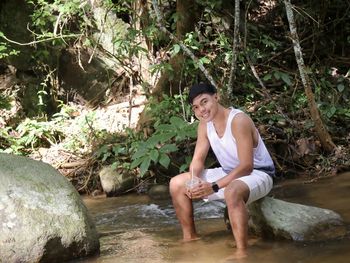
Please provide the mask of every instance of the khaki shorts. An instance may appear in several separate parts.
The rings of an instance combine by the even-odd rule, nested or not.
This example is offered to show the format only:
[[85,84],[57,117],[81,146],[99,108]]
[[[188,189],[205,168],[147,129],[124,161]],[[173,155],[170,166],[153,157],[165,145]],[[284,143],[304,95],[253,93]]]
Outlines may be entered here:
[[[271,190],[273,186],[273,181],[271,176],[264,172],[257,170],[253,170],[250,175],[241,177],[234,180],[239,180],[245,183],[249,187],[250,192],[248,200],[246,204],[253,202],[267,195]],[[201,177],[204,181],[211,182],[217,181],[223,177],[227,175],[222,168],[216,168],[212,169],[205,169]],[[224,199],[224,188],[220,188],[218,192],[211,195],[204,199],[205,201],[209,201],[221,199]]]

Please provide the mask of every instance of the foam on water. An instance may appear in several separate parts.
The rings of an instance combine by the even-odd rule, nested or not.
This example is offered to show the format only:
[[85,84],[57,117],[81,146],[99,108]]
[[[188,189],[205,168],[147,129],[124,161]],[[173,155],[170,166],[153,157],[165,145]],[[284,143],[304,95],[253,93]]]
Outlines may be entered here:
[[[115,226],[117,228],[133,228],[137,227],[144,228],[153,228],[159,226],[163,226],[178,223],[174,209],[172,204],[158,204],[153,203],[149,204],[137,204],[120,207],[97,215],[95,219],[97,226],[106,225],[106,224]],[[217,201],[208,202],[196,201],[194,204],[194,213],[195,219],[201,219],[222,218],[225,205],[223,202]]]

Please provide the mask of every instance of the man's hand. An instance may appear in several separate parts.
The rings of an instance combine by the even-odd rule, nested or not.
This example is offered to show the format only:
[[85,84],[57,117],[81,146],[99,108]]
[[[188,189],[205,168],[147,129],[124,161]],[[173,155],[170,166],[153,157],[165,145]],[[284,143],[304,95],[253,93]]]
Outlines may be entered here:
[[204,198],[215,192],[212,190],[212,184],[208,182],[202,181],[200,183],[187,191],[187,196],[192,199],[199,199]]

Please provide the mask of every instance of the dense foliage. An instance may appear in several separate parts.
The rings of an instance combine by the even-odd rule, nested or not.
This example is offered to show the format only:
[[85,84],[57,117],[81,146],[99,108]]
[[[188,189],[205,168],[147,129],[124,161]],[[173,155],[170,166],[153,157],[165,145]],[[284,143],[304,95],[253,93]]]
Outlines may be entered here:
[[[161,175],[171,176],[187,168],[192,154],[196,132],[196,123],[186,102],[186,88],[197,81],[209,81],[200,69],[201,65],[214,78],[219,88],[223,103],[242,108],[250,114],[256,122],[272,153],[280,175],[287,175],[313,167],[320,174],[325,174],[343,167],[348,167],[350,128],[350,59],[350,4],[346,1],[293,1],[297,27],[306,66],[317,105],[324,123],[337,147],[331,154],[326,154],[322,149],[309,113],[309,104],[300,80],[289,32],[283,1],[241,1],[240,19],[241,29],[232,88],[229,82],[233,61],[234,1],[195,0],[197,23],[186,33],[184,29],[181,10],[186,10],[186,1],[129,1],[107,0],[101,1],[27,0],[19,6],[23,9],[25,21],[12,24],[10,20],[21,12],[12,8],[18,1],[8,1],[0,3],[0,73],[7,77],[11,68],[17,78],[25,74],[26,79],[1,86],[0,107],[3,117],[1,121],[0,144],[2,151],[18,154],[31,154],[41,148],[63,143],[64,149],[88,159],[90,165],[112,164],[115,169],[132,170],[138,169],[139,178]],[[144,113],[146,120],[141,119],[140,128],[112,134],[95,126],[94,109],[117,100],[118,95],[131,96],[134,86],[149,98]],[[104,66],[104,72],[97,72],[108,80],[89,98],[87,90],[96,84],[91,80],[78,89],[77,81],[68,86],[69,81],[65,78],[70,70],[67,57],[75,61],[75,67],[85,74],[93,78],[98,75],[91,75],[90,66],[101,62],[106,56],[113,66]],[[153,97],[152,90],[164,80],[168,81],[161,93],[169,95]],[[167,31],[161,30],[157,23],[154,2],[158,3],[162,18],[161,24]],[[88,115],[80,118],[75,113],[88,104],[93,106]],[[17,115],[11,115],[11,108],[18,104],[22,105]],[[196,59],[184,52],[182,44],[186,46]],[[109,49],[101,41],[105,38],[113,48]],[[107,29],[103,26],[113,21],[118,23]],[[66,132],[69,126],[76,126],[76,132]],[[29,106],[23,101],[30,96]],[[92,178],[96,187],[96,173]],[[104,37],[114,32],[110,38]],[[141,68],[146,66],[146,73]],[[117,86],[119,93],[114,92]]]

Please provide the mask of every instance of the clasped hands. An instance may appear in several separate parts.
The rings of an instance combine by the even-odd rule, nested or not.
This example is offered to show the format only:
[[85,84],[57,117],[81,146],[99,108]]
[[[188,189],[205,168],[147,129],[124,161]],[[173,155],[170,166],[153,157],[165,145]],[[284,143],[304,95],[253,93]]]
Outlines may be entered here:
[[195,185],[190,188],[187,188],[186,195],[191,199],[198,199],[205,198],[214,192],[212,188],[212,184],[208,182],[200,180],[198,184]]

